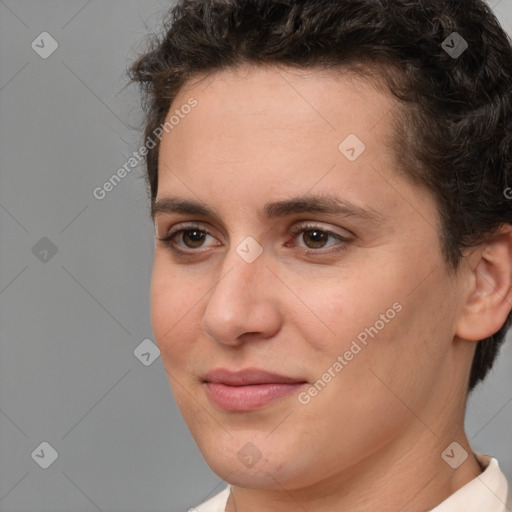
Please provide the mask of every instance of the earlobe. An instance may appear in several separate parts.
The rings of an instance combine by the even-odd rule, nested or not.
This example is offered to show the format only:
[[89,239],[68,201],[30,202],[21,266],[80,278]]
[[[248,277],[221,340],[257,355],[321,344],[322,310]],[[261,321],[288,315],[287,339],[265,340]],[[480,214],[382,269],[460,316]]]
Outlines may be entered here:
[[469,278],[471,282],[461,316],[457,324],[456,335],[460,338],[473,341],[484,339],[496,333],[504,324],[512,308],[512,225],[507,224],[498,232],[490,238],[476,251],[469,257],[471,268]]

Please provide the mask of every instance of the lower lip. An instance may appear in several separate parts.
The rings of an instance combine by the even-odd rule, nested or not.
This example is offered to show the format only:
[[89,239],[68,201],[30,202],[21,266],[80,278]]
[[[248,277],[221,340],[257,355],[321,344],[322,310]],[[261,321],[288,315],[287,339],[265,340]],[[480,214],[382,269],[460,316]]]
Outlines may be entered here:
[[237,386],[231,386],[223,384],[210,382],[206,384],[206,394],[213,403],[226,411],[235,412],[249,411],[260,408],[275,400],[292,393],[300,388],[305,383],[297,383],[287,384],[277,383]]

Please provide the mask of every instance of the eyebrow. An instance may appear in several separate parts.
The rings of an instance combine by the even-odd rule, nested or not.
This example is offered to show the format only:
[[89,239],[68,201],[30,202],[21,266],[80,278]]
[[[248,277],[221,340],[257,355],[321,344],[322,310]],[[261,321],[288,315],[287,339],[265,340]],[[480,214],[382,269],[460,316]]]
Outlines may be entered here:
[[[336,215],[342,215],[348,217],[355,217],[361,220],[373,222],[380,222],[384,221],[384,216],[369,206],[361,207],[345,199],[327,193],[318,195],[305,195],[264,204],[263,213],[269,219],[280,218],[302,213],[316,213]],[[155,201],[152,205],[151,216],[153,221],[157,215],[167,213],[176,213],[201,216],[211,218],[222,223],[220,216],[215,209],[200,201],[176,197],[165,197]]]

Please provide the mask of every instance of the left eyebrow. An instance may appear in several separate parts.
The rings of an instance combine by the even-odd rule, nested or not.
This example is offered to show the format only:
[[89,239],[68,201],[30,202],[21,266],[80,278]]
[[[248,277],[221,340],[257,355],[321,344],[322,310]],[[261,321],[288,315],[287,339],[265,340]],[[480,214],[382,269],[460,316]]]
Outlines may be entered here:
[[317,213],[337,215],[341,215],[349,217],[357,217],[369,221],[381,222],[385,219],[381,214],[369,206],[361,207],[347,200],[326,193],[319,195],[306,195],[275,202],[267,203],[264,207],[264,212],[267,218],[274,218],[287,216],[299,213]]
[[[382,222],[385,218],[374,209],[368,206],[363,207],[341,198],[329,194],[313,195],[309,194],[278,201],[266,203],[263,209],[264,215],[269,219],[279,218],[301,213],[317,213],[355,217],[367,221]],[[151,216],[154,220],[156,215],[163,213],[180,213],[208,217],[220,221],[220,216],[215,209],[200,201],[176,197],[166,197],[157,200],[152,204]]]

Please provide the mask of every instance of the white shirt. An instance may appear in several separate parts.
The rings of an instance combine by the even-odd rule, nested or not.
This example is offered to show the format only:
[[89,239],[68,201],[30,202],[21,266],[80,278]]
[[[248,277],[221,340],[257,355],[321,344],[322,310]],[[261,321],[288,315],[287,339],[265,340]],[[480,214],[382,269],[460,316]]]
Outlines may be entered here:
[[[508,484],[504,474],[500,469],[496,459],[486,455],[475,453],[477,459],[485,469],[480,475],[461,488],[429,512],[509,512],[512,501],[512,494],[508,496]],[[190,510],[197,512],[224,512],[230,492],[229,484],[225,489],[207,501]]]

